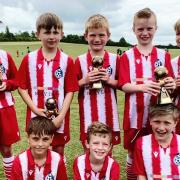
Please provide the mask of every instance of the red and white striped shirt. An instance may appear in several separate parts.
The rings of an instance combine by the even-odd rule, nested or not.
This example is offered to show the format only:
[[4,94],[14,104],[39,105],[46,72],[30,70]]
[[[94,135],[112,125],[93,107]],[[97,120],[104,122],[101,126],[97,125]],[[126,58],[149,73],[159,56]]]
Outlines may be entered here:
[[[121,87],[127,83],[136,84],[140,84],[147,83],[154,80],[154,70],[155,68],[158,64],[166,67],[168,70],[170,76],[174,76],[173,75],[170,59],[170,54],[163,50],[154,47],[152,50],[151,54],[147,57],[140,53],[136,46],[132,48],[124,53],[121,58],[120,62],[119,81],[119,86]],[[127,130],[131,128],[140,129],[144,127],[146,127],[148,116],[148,109],[149,105],[152,100],[152,98],[150,94],[141,92],[137,92],[135,93],[126,93],[125,96],[124,114],[123,121],[123,127],[126,131]]]
[[48,180],[52,179],[57,180],[67,180],[67,177],[65,165],[63,159],[58,153],[48,150],[47,154],[47,158],[45,164],[41,167],[37,166],[35,163],[30,149],[27,150],[16,157],[13,163],[12,171],[11,176],[11,180]]
[[148,180],[159,179],[167,179],[169,180],[180,179],[180,136],[176,134],[173,134],[173,137],[170,144],[168,148],[163,148],[159,145],[154,136],[155,135],[149,134],[151,135],[144,136],[138,139],[134,150],[134,172],[138,175],[140,175],[147,176]]
[[2,50],[0,50],[0,67],[2,74],[2,78],[5,83],[6,81],[6,90],[0,92],[0,109],[6,107],[14,105],[14,100],[12,95],[10,91],[16,90],[18,86],[17,83],[16,78],[17,70],[14,62],[10,54]]
[[[179,75],[180,77],[180,56],[177,57],[171,60],[172,68],[173,68],[174,76],[176,79]],[[180,108],[180,97],[179,92],[175,100],[175,104],[179,106]]]
[[[43,56],[42,49],[32,52],[25,56],[23,60],[19,69],[19,87],[23,89],[27,89],[29,94],[32,99],[33,103],[40,108],[45,108],[45,103],[48,97],[53,97],[57,100],[58,104],[59,111],[62,107],[62,106],[66,93],[73,92],[78,90],[78,84],[77,80],[75,76],[74,68],[74,64],[72,59],[58,49],[55,58],[51,61],[46,61]],[[66,115],[65,120],[62,125],[58,130],[59,133],[63,133],[69,131],[69,109]],[[27,122],[35,115],[28,106],[27,117]]]
[[85,154],[80,156],[75,159],[73,167],[74,174],[73,179],[76,180],[113,180],[120,180],[120,167],[118,163],[113,159],[107,155],[104,161],[103,167],[102,167],[101,171],[96,173],[92,170],[90,162],[89,155],[88,153]]
[[[97,90],[91,89],[89,85],[80,88],[78,98],[79,102],[80,120],[80,129],[82,134],[87,132],[87,129],[90,124],[94,121],[98,120],[103,123],[106,124],[112,128],[112,130],[117,132],[120,131],[119,127],[119,123],[117,105],[116,90],[109,86],[105,84],[104,84],[103,88],[99,90]],[[82,55],[78,57],[75,63],[76,71],[78,79],[79,80],[85,77],[90,70],[91,72],[92,66],[92,58],[90,52],[87,53]],[[116,80],[117,80],[118,77],[119,56],[116,55],[105,51],[104,59],[103,64],[103,68],[105,68],[109,74],[111,79]]]

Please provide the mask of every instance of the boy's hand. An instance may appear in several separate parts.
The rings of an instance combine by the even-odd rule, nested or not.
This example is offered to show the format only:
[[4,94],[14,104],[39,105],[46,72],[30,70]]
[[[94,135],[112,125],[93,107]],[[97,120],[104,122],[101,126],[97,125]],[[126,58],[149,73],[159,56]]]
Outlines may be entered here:
[[102,68],[99,70],[99,74],[101,75],[100,81],[101,80],[106,83],[108,84],[108,82],[110,78],[109,74],[107,73],[106,69]]
[[0,91],[2,91],[6,90],[6,82],[2,82],[2,84],[0,86]]
[[61,116],[57,116],[57,117],[52,120],[52,121],[57,129],[60,128],[63,122],[63,118],[61,121]]
[[46,109],[37,108],[36,109],[35,108],[33,112],[37,115],[46,117],[45,110]]
[[160,93],[161,86],[160,88],[160,83],[155,82],[151,81],[150,83],[146,84],[141,84],[139,85],[142,92],[152,94],[150,95],[156,96],[158,96],[156,95]]
[[164,87],[168,90],[172,90],[172,91],[176,89],[176,84],[173,78],[172,77],[168,77],[164,79],[164,83],[165,81]]
[[91,84],[91,83],[99,81],[101,79],[101,75],[99,71],[93,70],[94,71],[90,71],[85,78],[85,83],[87,84]]
[[175,81],[177,89],[179,86],[180,88],[180,76],[178,76]]

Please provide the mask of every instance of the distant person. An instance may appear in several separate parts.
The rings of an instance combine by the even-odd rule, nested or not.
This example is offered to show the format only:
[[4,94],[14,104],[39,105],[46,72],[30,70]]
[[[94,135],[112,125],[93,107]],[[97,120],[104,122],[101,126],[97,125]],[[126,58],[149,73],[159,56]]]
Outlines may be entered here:
[[119,47],[117,50],[117,54],[121,56],[122,55],[122,51]]
[[[112,128],[112,144],[116,145],[120,143],[120,133],[118,113],[117,105],[116,90],[118,84],[119,62],[120,58],[118,54],[113,54],[105,50],[104,48],[110,36],[109,24],[107,18],[99,14],[97,14],[88,18],[85,25],[85,38],[88,43],[89,47],[88,51],[85,54],[78,56],[75,62],[76,71],[80,89],[78,97],[79,104],[80,126],[80,139],[85,151],[86,149],[85,143],[87,139],[87,128],[91,123],[95,121],[99,121],[104,123]],[[93,58],[102,59],[102,63],[98,70],[93,66]],[[102,87],[96,87],[100,84],[98,83],[102,83]]]
[[31,52],[29,46],[27,46],[27,53],[30,53]]
[[[176,89],[174,93],[175,97],[175,102],[178,107],[180,107],[180,55],[171,60],[172,65],[175,78],[176,85]],[[176,43],[179,48],[180,46],[180,19],[178,19],[177,22],[176,22],[174,27],[176,35]],[[179,122],[176,127],[176,133],[179,134],[180,134],[180,122]]]
[[24,57],[19,69],[19,92],[22,98],[29,108],[27,108],[26,125],[27,125],[32,117],[39,115],[42,116],[46,116],[45,109],[45,103],[48,98],[54,98],[57,102],[59,113],[57,117],[53,119],[53,122],[57,128],[57,131],[54,136],[52,144],[52,149],[57,152],[63,155],[65,145],[70,139],[69,124],[70,112],[69,108],[72,100],[74,91],[78,91],[78,85],[74,70],[74,64],[72,59],[67,55],[59,50],[58,46],[61,39],[63,35],[63,26],[62,22],[56,14],[50,13],[44,13],[38,17],[36,22],[37,36],[41,42],[41,48],[35,51],[29,53]]
[[148,110],[150,103],[155,103],[157,94],[160,93],[160,83],[155,82],[154,75],[154,71],[156,67],[160,66],[164,66],[168,69],[169,73],[168,77],[164,79],[165,84],[165,88],[169,90],[174,90],[175,86],[175,83],[172,77],[173,75],[170,59],[170,54],[163,50],[156,48],[152,43],[153,38],[157,29],[157,21],[155,13],[149,8],[144,8],[135,13],[133,23],[133,30],[135,35],[137,39],[137,45],[130,49],[125,52],[121,57],[120,63],[119,78],[119,86],[125,93],[124,115],[123,119],[124,139],[124,148],[128,150],[127,163],[126,162],[127,180],[137,179],[136,175],[132,172],[133,154],[134,144],[137,138],[140,136],[148,134],[150,131],[148,124]]
[[15,158],[12,169],[11,180],[63,180],[67,180],[66,168],[64,163],[63,156],[59,155],[58,153],[54,152],[49,149],[53,139],[53,135],[56,129],[52,121],[44,117],[37,116],[37,117],[32,118],[30,122],[29,123],[27,130],[28,137],[29,149],[20,154]]
[[133,170],[138,176],[138,180],[169,179],[176,180],[180,179],[180,168],[179,170],[180,162],[180,135],[174,134],[174,130],[179,120],[179,109],[171,103],[167,105],[156,105],[150,108],[150,124],[152,128],[152,134],[145,136],[139,138],[136,143],[134,150],[134,165]]
[[19,50],[17,50],[16,53],[16,57],[19,57]]
[[74,180],[83,180],[81,179],[90,180],[100,180],[104,179],[111,180],[120,180],[120,167],[118,163],[115,160],[108,156],[108,154],[112,147],[112,132],[110,128],[106,125],[102,123],[98,122],[94,122],[88,127],[87,132],[87,140],[86,145],[88,150],[85,154],[80,156],[75,159],[73,167],[74,176],[73,177]]
[[7,179],[11,178],[10,177],[12,165],[14,158],[12,150],[12,144],[13,144],[20,140],[20,135],[17,120],[16,113],[14,105],[14,99],[11,92],[12,91],[16,90],[18,88],[18,84],[16,78],[17,73],[17,69],[11,55],[8,53],[2,50],[0,50],[0,152],[3,158],[2,159],[5,174]]

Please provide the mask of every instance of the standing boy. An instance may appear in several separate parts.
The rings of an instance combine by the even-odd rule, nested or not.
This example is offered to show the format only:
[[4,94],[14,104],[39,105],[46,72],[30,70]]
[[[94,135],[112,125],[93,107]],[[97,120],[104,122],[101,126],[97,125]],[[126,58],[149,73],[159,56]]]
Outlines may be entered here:
[[[175,102],[179,108],[180,106],[180,56],[175,57],[172,61],[171,61],[174,74],[175,78],[176,85],[176,89],[174,93],[175,95]],[[174,30],[175,28],[176,38],[176,42],[178,47],[180,47],[180,19],[175,23]],[[179,122],[176,127],[176,133],[179,134],[180,134],[180,122]]]
[[53,135],[55,131],[55,127],[51,120],[50,120],[45,117],[40,116],[38,117],[39,116],[32,118],[27,128],[28,140],[30,148],[28,149],[24,152],[20,154],[15,158],[12,169],[11,180],[25,180],[29,179],[34,180],[42,180],[46,179],[59,180],[67,180],[66,170],[64,162],[63,157],[57,153],[52,151],[49,149],[53,139]]
[[174,130],[179,119],[179,110],[176,106],[172,104],[166,105],[156,105],[150,108],[150,114],[149,112],[150,120],[150,126],[151,124],[153,134],[141,137],[136,141],[136,145],[134,151],[134,171],[138,176],[138,180],[142,180],[165,179],[180,179],[180,136],[174,133]]
[[61,154],[65,153],[64,152],[64,148],[65,144],[69,141],[70,137],[69,132],[69,109],[71,101],[73,97],[73,92],[78,90],[78,86],[77,81],[75,77],[73,60],[68,56],[62,52],[58,49],[59,42],[63,35],[63,25],[61,20],[55,14],[49,13],[43,13],[37,20],[36,24],[37,32],[36,34],[41,42],[42,47],[39,49],[26,55],[23,60],[20,67],[19,72],[19,91],[24,101],[27,105],[27,112],[26,125],[28,124],[31,118],[37,115],[45,116],[45,103],[47,99],[53,97],[57,101],[59,112],[59,114],[53,121],[58,130],[55,134],[52,144],[53,150]]
[[112,143],[112,132],[110,128],[106,125],[102,123],[98,122],[94,122],[88,127],[87,134],[87,140],[86,145],[88,150],[85,154],[80,156],[75,159],[73,167],[74,175],[74,180],[80,180],[82,179],[87,180],[94,179],[99,180],[103,179],[112,180],[120,180],[120,168],[118,163],[110,157],[109,158],[108,154],[111,149]]
[[[110,35],[108,20],[104,16],[97,14],[89,17],[85,25],[85,32],[84,36],[89,45],[89,49],[88,52],[82,55],[77,58],[75,63],[77,75],[79,82],[79,86],[80,88],[78,98],[79,103],[80,123],[80,139],[85,150],[86,148],[85,143],[87,135],[87,128],[91,123],[95,121],[99,121],[104,123],[111,127],[113,131],[112,134],[112,141],[113,145],[120,144],[120,134],[118,114],[117,106],[116,91],[118,80],[117,80],[119,68],[119,56],[115,54],[110,53],[104,50],[105,45],[109,39]],[[92,63],[92,59],[97,57],[103,59],[102,67],[100,67],[98,71],[94,69]],[[102,83],[104,87],[97,89],[92,88],[93,84],[99,81],[103,82]]]
[[20,140],[18,125],[14,105],[14,100],[11,91],[12,91],[18,88],[16,79],[17,71],[15,64],[10,54],[2,50],[0,50],[0,151],[3,157],[3,164],[6,177],[8,179],[10,178],[11,170],[14,157],[12,154],[12,149],[11,145],[16,142]]
[[[138,44],[123,54],[120,63],[119,85],[125,93],[125,102],[123,123],[124,135],[124,148],[128,150],[127,163],[127,179],[136,179],[136,175],[133,174],[132,169],[132,160],[133,144],[138,136],[148,133],[147,123],[148,115],[148,109],[149,105],[152,100],[152,96],[157,95],[160,91],[160,84],[154,81],[154,71],[156,67],[161,66],[165,66],[168,70],[170,75],[172,75],[172,69],[170,61],[170,54],[153,46],[152,41],[155,33],[157,29],[157,23],[156,16],[153,11],[148,8],[146,8],[137,12],[134,17],[133,26],[133,30],[137,38]],[[164,78],[166,89],[171,89],[175,88],[175,83],[171,77]]]

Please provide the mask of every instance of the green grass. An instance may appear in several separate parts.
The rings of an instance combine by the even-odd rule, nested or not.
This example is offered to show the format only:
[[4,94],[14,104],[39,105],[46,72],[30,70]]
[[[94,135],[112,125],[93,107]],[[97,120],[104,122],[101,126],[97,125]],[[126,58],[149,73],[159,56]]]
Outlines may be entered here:
[[[79,140],[79,113],[77,98],[77,92],[74,97],[73,101],[71,105],[71,121],[70,125],[71,133],[71,139],[69,143],[67,145],[65,149],[65,154],[67,161],[67,170],[69,179],[72,179],[72,166],[74,158],[79,155],[83,153],[82,147]],[[23,102],[16,90],[13,94],[16,100],[16,106],[15,104],[18,120],[21,136],[21,141],[17,143],[13,146],[13,150],[14,154],[17,154],[24,150],[28,147],[25,131],[24,132],[25,126],[25,116],[26,106]],[[17,66],[18,67],[19,67],[22,57],[26,54],[27,50],[26,46],[29,46],[31,51],[36,49],[40,46],[39,42],[2,42],[4,43],[0,43],[0,49],[2,49],[6,50],[11,53],[14,59]],[[86,52],[87,50],[87,45],[75,44],[71,44],[61,43],[60,48],[62,48],[64,52],[68,54],[74,58],[81,54]],[[123,148],[123,147],[122,143],[121,145],[114,146],[113,153],[114,158],[121,164],[121,180],[125,180],[125,166],[126,152]],[[118,107],[120,120],[122,120],[124,97],[124,96],[122,92],[118,91]],[[180,54],[180,50],[169,50],[173,58],[179,54]],[[2,163],[0,163],[0,180],[5,179],[3,174]],[[111,52],[116,53],[117,47],[106,47],[107,50]],[[20,57],[16,57],[16,51],[19,50]],[[123,140],[122,134],[122,130],[121,133],[121,140]],[[2,157],[0,157],[0,162],[2,162]],[[124,49],[122,48],[122,50],[126,50]],[[121,125],[122,127],[122,122]]]

